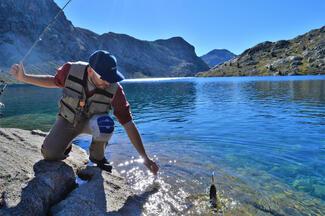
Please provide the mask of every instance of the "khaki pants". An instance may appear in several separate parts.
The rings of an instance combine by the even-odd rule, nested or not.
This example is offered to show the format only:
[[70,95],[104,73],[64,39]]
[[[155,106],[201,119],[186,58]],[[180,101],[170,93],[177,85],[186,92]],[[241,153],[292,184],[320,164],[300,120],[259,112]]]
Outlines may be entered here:
[[[85,119],[79,122],[77,126],[75,127],[70,123],[66,120],[60,116],[58,116],[56,121],[49,133],[46,137],[43,143],[42,147],[41,152],[44,158],[48,160],[62,160],[67,157],[72,145],[72,140],[82,133],[90,134],[93,135],[89,119]],[[91,159],[100,160],[104,159],[104,154],[107,143],[112,135],[112,131],[111,133],[101,133],[97,136],[93,136],[89,151]]]

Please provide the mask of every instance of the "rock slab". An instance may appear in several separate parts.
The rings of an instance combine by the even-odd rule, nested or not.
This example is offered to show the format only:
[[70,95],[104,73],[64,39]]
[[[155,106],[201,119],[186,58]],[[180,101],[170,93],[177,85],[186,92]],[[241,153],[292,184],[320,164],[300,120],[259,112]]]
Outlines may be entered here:
[[[124,205],[127,199],[134,194],[122,178],[116,172],[112,174],[103,172],[98,167],[86,167],[88,157],[86,151],[75,145],[67,160],[56,162],[42,160],[40,150],[45,134],[40,132],[37,133],[18,129],[8,129],[0,128],[0,215],[27,215],[40,216],[49,214],[54,215],[105,215],[111,212],[118,212]],[[84,184],[78,185],[76,182],[78,175],[85,180]]]

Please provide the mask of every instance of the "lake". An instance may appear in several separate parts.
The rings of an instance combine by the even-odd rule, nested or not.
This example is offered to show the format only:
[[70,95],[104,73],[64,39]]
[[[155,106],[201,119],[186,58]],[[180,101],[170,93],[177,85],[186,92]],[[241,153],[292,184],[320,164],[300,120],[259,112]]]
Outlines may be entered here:
[[[130,103],[134,119],[142,136],[147,151],[159,164],[161,173],[155,180],[137,160],[138,156],[119,123],[106,152],[108,159],[114,162],[114,166],[127,180],[134,190],[140,194],[158,186],[158,191],[150,195],[143,203],[143,214],[190,215],[200,215],[211,214],[208,199],[208,190],[210,185],[212,172],[214,171],[220,204],[220,209],[213,211],[230,215],[248,215],[252,214],[269,215],[325,215],[325,76],[294,76],[290,77],[252,77],[230,78],[196,78],[129,80],[121,82]],[[0,100],[6,107],[2,110],[1,127],[15,127],[25,129],[40,129],[48,132],[56,118],[57,102],[61,93],[61,89],[45,89],[24,85],[12,85],[7,88],[4,95]],[[89,144],[89,136],[84,136],[74,142],[87,150]]]

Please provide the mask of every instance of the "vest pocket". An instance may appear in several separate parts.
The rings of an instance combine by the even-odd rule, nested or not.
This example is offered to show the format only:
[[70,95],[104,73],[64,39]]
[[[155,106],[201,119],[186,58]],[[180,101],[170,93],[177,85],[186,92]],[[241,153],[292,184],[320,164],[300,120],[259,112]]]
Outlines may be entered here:
[[88,111],[90,115],[96,114],[107,113],[110,109],[110,103],[107,103],[99,101],[93,101],[95,100],[91,101],[89,105],[88,106]]
[[79,98],[83,96],[81,95],[83,95],[81,91],[75,89],[70,87],[65,87],[63,91],[63,94],[70,97]]
[[77,108],[78,107],[79,99],[70,97],[63,97],[60,102],[60,110],[59,114],[68,121],[73,124],[75,124],[74,123],[76,119],[76,113],[75,108]]

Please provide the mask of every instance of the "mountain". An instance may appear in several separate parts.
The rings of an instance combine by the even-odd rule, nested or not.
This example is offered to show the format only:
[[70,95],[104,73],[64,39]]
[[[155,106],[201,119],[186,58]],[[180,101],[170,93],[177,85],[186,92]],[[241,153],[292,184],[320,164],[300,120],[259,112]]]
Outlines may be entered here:
[[246,50],[241,54],[235,58],[222,64],[216,66],[206,72],[199,73],[198,76],[249,76],[272,75],[294,75],[317,74],[325,74],[325,26],[321,27],[321,28],[313,30],[289,40],[282,40],[275,42],[266,41]]
[[[62,12],[53,24],[48,29],[35,48],[24,62],[25,66],[30,73],[45,73],[54,74],[57,67],[68,61],[75,61],[80,60],[87,61],[90,54],[96,50],[101,49],[107,50],[116,56],[118,63],[118,68],[127,78],[148,76],[152,77],[183,76],[193,76],[199,71],[204,71],[209,69],[207,65],[195,54],[195,50],[193,46],[180,37],[175,37],[165,40],[148,41],[140,40],[124,34],[119,34],[110,32],[100,35],[86,29],[75,27]],[[50,23],[53,17],[61,10],[53,0],[8,0],[0,2],[0,69],[7,72],[11,65],[20,61],[46,26]],[[0,75],[6,76],[6,73],[1,72]]]
[[225,62],[232,59],[237,56],[235,54],[225,49],[215,49],[202,56],[201,57],[202,60],[206,63],[207,63],[210,68],[211,68],[217,65]]

